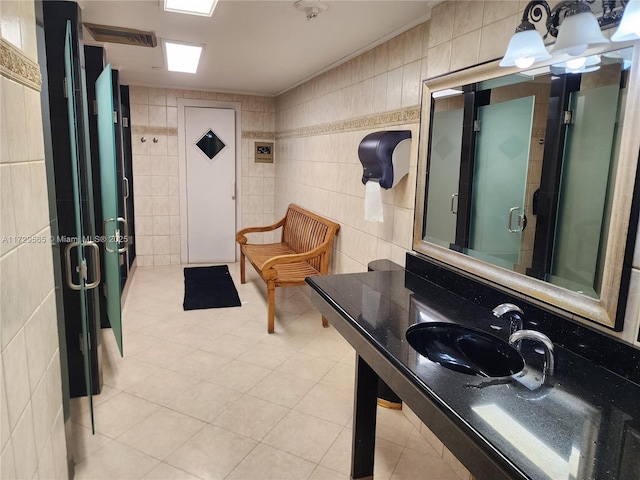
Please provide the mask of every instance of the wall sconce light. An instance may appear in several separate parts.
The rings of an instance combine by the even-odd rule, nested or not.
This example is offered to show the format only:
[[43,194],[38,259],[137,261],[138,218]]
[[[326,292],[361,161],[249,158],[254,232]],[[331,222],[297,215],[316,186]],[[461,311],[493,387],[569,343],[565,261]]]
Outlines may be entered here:
[[[640,38],[640,0],[619,0],[620,6],[617,5],[618,0],[602,0],[602,15],[597,19],[589,6],[595,0],[563,0],[552,9],[546,0],[532,0],[526,6],[520,23],[510,41],[504,57],[500,63],[502,67],[515,66],[525,69],[537,62],[551,58],[551,54],[558,55],[580,56],[590,48],[611,42],[601,33],[601,28],[610,28],[620,24],[620,26],[611,38],[615,41],[624,41]],[[532,22],[540,22],[546,14],[546,33],[543,38],[536,30]],[[544,45],[544,41],[550,35],[558,39],[549,54]]]

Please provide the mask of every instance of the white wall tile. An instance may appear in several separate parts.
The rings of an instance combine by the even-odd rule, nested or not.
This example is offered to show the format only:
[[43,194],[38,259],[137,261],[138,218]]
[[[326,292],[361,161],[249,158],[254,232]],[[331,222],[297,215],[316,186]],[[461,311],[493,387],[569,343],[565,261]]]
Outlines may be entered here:
[[17,424],[29,402],[30,396],[29,377],[24,329],[20,331],[6,347],[2,350],[4,377],[7,400],[7,404],[10,427],[12,431],[15,430]]

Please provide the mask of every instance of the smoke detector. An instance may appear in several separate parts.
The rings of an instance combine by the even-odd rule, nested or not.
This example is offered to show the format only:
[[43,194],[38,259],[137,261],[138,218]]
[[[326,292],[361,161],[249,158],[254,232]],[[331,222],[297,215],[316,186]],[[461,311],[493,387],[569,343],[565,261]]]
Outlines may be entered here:
[[305,13],[306,19],[309,21],[315,20],[321,13],[325,12],[329,8],[328,4],[322,1],[316,0],[299,0],[294,3],[294,5],[297,9]]

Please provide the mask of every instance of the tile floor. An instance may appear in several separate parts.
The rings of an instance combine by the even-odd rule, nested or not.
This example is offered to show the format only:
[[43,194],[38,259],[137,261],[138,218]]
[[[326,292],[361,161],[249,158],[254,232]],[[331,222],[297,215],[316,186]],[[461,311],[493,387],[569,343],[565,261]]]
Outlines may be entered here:
[[[72,400],[72,420],[76,479],[314,479],[348,480],[349,474],[355,352],[333,328],[322,329],[320,316],[301,286],[276,290],[276,333],[266,334],[266,289],[254,272],[247,273],[247,284],[240,285],[237,263],[229,266],[243,305],[235,308],[183,311],[183,267],[139,267],[133,277],[123,314],[124,358],[120,357],[109,329],[103,332],[103,363],[104,385],[102,393],[94,397],[95,435],[91,434],[86,398]],[[430,480],[459,480],[456,474],[401,412],[379,408],[377,430],[375,480],[425,479]]]

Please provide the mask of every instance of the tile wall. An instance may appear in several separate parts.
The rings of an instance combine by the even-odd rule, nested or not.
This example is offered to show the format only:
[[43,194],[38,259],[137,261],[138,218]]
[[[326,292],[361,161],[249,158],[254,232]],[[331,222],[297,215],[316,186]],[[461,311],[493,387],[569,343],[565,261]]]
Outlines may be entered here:
[[52,256],[50,239],[49,214],[40,101],[40,73],[38,68],[34,2],[3,1],[0,6],[0,40],[2,75],[0,79],[1,138],[0,169],[1,212],[0,221],[0,369],[2,377],[0,384],[0,478],[33,478],[48,479],[67,478],[66,449]]
[[237,172],[240,200],[242,225],[266,225],[274,222],[275,164],[262,164],[253,162],[254,142],[259,141],[274,141],[275,121],[275,98],[197,91],[131,86],[130,91],[135,207],[135,218],[137,265],[142,266],[181,264],[179,166],[178,127],[178,98],[233,102],[241,103],[242,144],[241,149],[241,172]]

